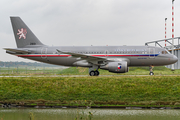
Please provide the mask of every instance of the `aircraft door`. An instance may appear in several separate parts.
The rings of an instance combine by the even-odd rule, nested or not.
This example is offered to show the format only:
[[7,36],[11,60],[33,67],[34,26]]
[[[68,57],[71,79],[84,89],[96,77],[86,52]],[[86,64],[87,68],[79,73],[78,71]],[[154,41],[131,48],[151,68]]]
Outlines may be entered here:
[[106,58],[107,56],[108,58],[109,53],[108,49],[107,51],[106,49],[104,53]]
[[155,59],[155,48],[149,48],[149,58],[153,59],[154,57]]
[[47,48],[42,48],[41,51],[41,57],[42,59],[46,59],[47,57]]

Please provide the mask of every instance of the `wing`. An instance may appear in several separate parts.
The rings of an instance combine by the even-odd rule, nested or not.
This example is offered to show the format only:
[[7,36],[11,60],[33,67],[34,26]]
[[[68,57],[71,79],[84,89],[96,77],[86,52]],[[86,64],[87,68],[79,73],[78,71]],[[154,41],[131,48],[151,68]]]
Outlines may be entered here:
[[81,54],[69,52],[61,51],[57,49],[56,49],[59,53],[68,54],[72,56],[70,57],[75,57],[79,60],[85,60],[90,63],[98,65],[103,65],[108,63],[106,62],[112,61],[107,59],[108,58],[102,57],[98,57],[85,54]]
[[15,49],[9,48],[4,48],[7,52],[17,54],[27,54],[31,52],[28,50]]

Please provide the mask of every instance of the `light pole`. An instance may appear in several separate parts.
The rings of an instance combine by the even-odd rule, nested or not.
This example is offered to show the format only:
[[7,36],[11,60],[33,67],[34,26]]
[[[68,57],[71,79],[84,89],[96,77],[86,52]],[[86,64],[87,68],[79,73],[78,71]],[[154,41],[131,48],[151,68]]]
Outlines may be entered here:
[[[174,56],[174,1],[176,0],[172,0],[172,53]],[[172,71],[174,71],[174,64],[172,64]]]
[[167,32],[166,33],[167,27],[166,29],[167,22],[167,18],[165,18],[165,49],[166,47],[166,34]]

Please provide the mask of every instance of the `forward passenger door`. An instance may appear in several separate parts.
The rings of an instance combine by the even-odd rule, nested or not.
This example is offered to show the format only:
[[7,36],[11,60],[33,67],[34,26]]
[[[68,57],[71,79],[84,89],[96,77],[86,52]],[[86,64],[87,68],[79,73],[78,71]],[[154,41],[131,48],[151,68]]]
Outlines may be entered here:
[[149,58],[151,59],[155,58],[155,48],[149,48]]

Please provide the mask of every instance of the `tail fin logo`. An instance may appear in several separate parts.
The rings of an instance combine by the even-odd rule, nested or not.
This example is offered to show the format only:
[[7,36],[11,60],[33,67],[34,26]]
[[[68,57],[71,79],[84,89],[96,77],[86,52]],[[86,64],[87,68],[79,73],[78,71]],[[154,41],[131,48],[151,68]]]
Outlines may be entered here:
[[25,28],[21,28],[21,31],[19,28],[18,30],[19,33],[16,34],[19,35],[19,39],[23,38],[26,39],[27,30]]

